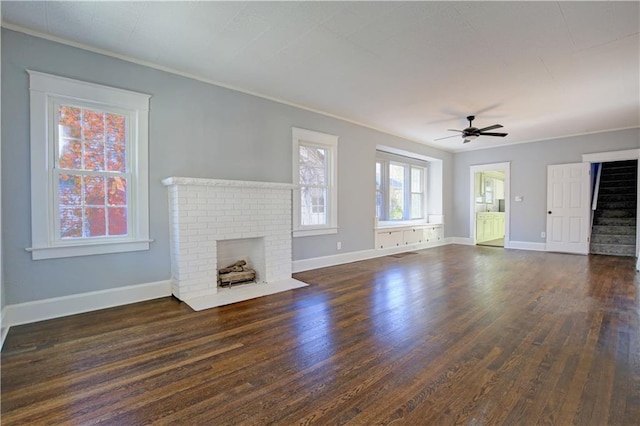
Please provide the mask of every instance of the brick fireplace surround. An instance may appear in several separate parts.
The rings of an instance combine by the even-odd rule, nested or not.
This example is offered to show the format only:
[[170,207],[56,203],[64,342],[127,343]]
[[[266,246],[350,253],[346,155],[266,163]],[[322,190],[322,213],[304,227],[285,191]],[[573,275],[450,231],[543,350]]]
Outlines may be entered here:
[[[171,251],[172,291],[175,296],[197,310],[209,308],[304,286],[302,282],[292,279],[291,192],[296,186],[290,184],[278,183],[175,177],[168,177],[161,182],[168,187],[169,197]],[[228,265],[217,265],[218,241],[261,238],[264,252],[264,267],[258,283],[220,289],[217,284],[217,269]]]

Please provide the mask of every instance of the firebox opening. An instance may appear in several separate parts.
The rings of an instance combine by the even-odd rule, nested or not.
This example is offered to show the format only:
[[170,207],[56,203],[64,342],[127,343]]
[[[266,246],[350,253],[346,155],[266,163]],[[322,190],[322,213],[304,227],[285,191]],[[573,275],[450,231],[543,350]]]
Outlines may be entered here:
[[219,287],[228,287],[238,284],[252,282],[260,282],[264,280],[265,261],[264,244],[264,238],[260,237],[258,238],[234,239],[217,241],[217,256],[218,274],[217,281]]

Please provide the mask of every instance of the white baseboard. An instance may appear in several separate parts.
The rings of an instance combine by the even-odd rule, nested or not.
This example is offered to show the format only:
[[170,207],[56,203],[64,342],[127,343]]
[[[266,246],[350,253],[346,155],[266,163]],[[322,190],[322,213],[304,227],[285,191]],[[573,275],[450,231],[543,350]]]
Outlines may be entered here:
[[[523,241],[505,241],[505,245],[504,248],[509,249],[515,249],[537,251],[546,251],[546,244],[544,243],[529,242]],[[451,243],[455,244],[468,245],[474,245],[472,238],[462,237],[451,237]]]
[[1,320],[0,327],[0,349],[1,349],[4,343],[4,342],[9,330],[9,327],[6,320],[6,315],[7,311],[6,306],[2,309],[0,316],[0,322]]
[[451,238],[445,238],[441,243],[425,243],[395,247],[384,249],[373,249],[351,252],[342,254],[319,257],[293,261],[293,273],[315,269],[343,264],[380,257],[410,251],[426,249],[439,246],[447,245],[452,243]]
[[546,251],[546,243],[541,243],[521,241],[510,241],[506,243],[505,248],[512,249],[528,250],[535,251]]
[[24,324],[102,309],[164,297],[171,295],[171,282],[167,280],[92,292],[10,305],[5,306],[3,313],[2,327],[8,331],[8,327]]
[[470,245],[474,245],[473,241],[471,238],[463,237],[451,237],[450,239],[452,244]]

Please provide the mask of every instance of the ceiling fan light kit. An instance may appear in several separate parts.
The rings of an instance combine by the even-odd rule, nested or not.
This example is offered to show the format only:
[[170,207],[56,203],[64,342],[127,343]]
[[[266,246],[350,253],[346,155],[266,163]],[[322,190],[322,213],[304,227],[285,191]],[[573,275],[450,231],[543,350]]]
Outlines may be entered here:
[[[502,125],[496,124],[486,127],[480,129],[473,127],[472,122],[476,117],[472,115],[467,117],[467,119],[469,122],[469,127],[463,130],[451,129],[447,129],[450,131],[460,132],[463,139],[463,143],[467,143],[478,138],[480,136],[506,137],[509,133],[503,133],[489,132],[487,131],[496,129],[504,127]],[[434,141],[445,139],[457,136],[455,135],[436,139]]]

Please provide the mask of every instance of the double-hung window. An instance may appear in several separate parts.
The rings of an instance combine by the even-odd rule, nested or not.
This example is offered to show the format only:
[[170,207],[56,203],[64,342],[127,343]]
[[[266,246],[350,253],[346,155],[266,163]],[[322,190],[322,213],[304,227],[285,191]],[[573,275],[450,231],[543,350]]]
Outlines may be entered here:
[[29,71],[31,99],[31,178],[32,200],[32,247],[28,249],[34,259],[41,259],[143,250],[149,248],[148,213],[148,95],[73,80],[37,72]]
[[299,186],[294,192],[293,205],[293,236],[304,236],[337,233],[337,152],[338,136],[302,129],[292,128],[293,142],[293,182]]
[[375,168],[376,180],[376,216],[380,222],[425,220],[426,202],[425,184],[427,163],[423,161],[386,153],[378,151]]

